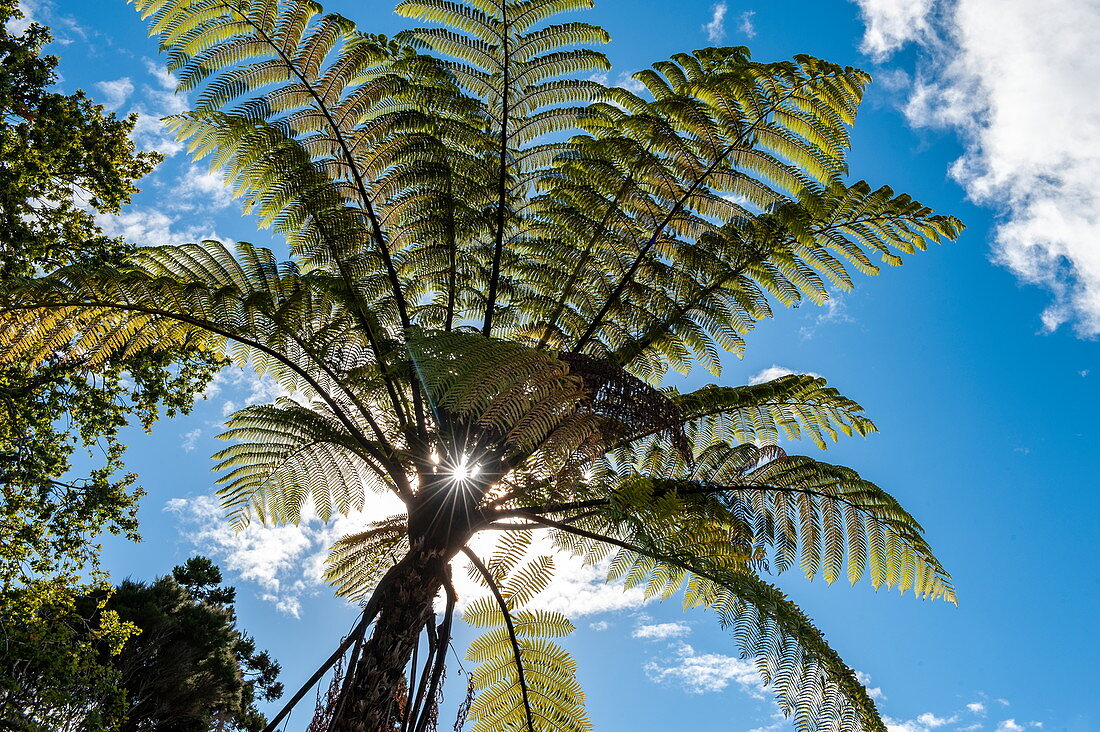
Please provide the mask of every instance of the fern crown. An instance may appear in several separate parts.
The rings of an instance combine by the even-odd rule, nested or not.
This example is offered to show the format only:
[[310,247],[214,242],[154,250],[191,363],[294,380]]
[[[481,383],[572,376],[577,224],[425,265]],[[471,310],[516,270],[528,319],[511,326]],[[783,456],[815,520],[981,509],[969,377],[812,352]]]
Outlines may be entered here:
[[469,648],[475,691],[470,711],[474,730],[590,730],[573,661],[556,640],[573,626],[533,602],[554,572],[553,561],[530,550],[532,531],[550,532],[559,548],[609,567],[609,580],[715,611],[801,729],[886,730],[864,688],[808,618],[763,576],[791,568],[829,582],[843,578],[954,601],[954,590],[916,522],[892,496],[851,469],[788,453],[788,442],[805,437],[818,445],[875,430],[862,408],[817,377],[792,375],[754,386],[709,385],[684,394],[664,382],[668,370],[720,372],[723,353],[743,354],[749,332],[779,304],[822,303],[855,280],[960,233],[962,224],[888,188],[849,180],[846,154],[867,74],[808,56],[777,62],[756,62],[744,47],[709,48],[676,55],[636,74],[638,92],[595,81],[610,65],[598,48],[610,39],[599,26],[556,17],[591,6],[588,0],[403,0],[395,10],[418,25],[391,38],[367,33],[310,0],[133,0],[194,107],[166,121],[195,157],[209,161],[259,222],[286,237],[290,261],[258,247],[214,242],[140,248],[121,271],[72,266],[20,284],[0,299],[3,360],[39,363],[63,353],[92,369],[152,345],[181,346],[224,354],[276,380],[295,397],[232,414],[217,461],[221,497],[231,521],[276,523],[362,511],[376,492],[394,492],[408,510],[336,543],[327,576],[345,597],[365,598],[398,556],[424,550],[452,558],[480,531],[501,533],[498,550],[473,572],[493,592],[467,606],[465,619],[485,632]]

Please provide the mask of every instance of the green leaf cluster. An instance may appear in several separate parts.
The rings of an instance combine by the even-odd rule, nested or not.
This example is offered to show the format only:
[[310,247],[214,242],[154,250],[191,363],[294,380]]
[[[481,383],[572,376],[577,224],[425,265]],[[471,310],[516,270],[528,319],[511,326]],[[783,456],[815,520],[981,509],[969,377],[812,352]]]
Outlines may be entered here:
[[[58,349],[35,360],[7,359],[0,367],[0,617],[6,641],[0,649],[0,717],[37,719],[44,729],[62,728],[70,715],[85,716],[86,729],[112,728],[121,710],[115,671],[101,663],[91,641],[117,649],[135,629],[105,610],[91,626],[76,609],[77,597],[106,582],[99,567],[97,537],[105,532],[137,538],[136,502],[142,493],[133,476],[123,472],[120,430],[130,421],[148,428],[161,412],[184,412],[219,367],[218,361],[185,345],[179,348],[152,348],[92,365],[83,353]],[[21,16],[16,0],[0,0],[0,225],[0,283],[6,292],[12,282],[65,266],[117,266],[133,249],[122,241],[104,235],[95,222],[95,213],[117,213],[136,191],[135,181],[151,170],[158,156],[137,151],[130,138],[135,118],[117,119],[80,92],[65,95],[54,90],[58,58],[42,54],[51,37],[47,28],[33,23],[17,35],[8,22]],[[38,670],[32,685],[25,672],[31,665]],[[92,713],[79,705],[92,699]]]

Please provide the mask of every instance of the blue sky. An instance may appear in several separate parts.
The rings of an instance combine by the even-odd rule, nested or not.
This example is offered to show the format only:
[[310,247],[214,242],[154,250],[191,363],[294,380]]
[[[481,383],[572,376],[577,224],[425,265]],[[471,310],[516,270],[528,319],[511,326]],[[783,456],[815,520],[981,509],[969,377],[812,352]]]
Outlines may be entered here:
[[[1100,730],[1094,692],[1100,581],[1091,565],[1100,506],[1096,490],[1100,363],[1095,337],[1100,331],[1100,109],[1095,93],[1100,6],[1095,0],[832,0],[722,3],[603,0],[587,17],[611,31],[612,83],[670,54],[718,43],[750,45],[757,59],[776,59],[802,52],[866,68],[875,75],[854,134],[853,177],[891,186],[969,224],[961,241],[911,258],[825,307],[783,311],[751,335],[745,360],[727,359],[723,383],[743,383],[771,369],[818,373],[865,406],[882,432],[831,446],[826,459],[855,467],[893,493],[919,518],[958,586],[960,607],[784,576],[777,580],[809,611],[850,664],[870,678],[894,732],[1062,730]],[[274,396],[270,386],[243,372],[227,372],[191,416],[158,424],[151,436],[134,432],[128,462],[149,492],[142,507],[143,544],[107,543],[106,562],[116,577],[152,578],[199,550],[216,557],[239,588],[241,621],[283,664],[290,689],[310,674],[352,622],[355,611],[316,581],[317,561],[342,527],[315,524],[233,534],[217,520],[209,458],[226,411]],[[642,605],[636,596],[598,588],[591,575],[567,566],[568,579],[550,593],[576,613],[577,633],[568,641],[580,664],[593,718],[599,730],[787,730],[712,616],[681,613],[675,602]],[[120,0],[24,2],[33,16],[54,27],[65,89],[82,88],[120,112],[139,111],[138,141],[169,156],[128,211],[103,225],[140,243],[155,244],[210,237],[268,243],[203,167],[195,166],[160,129],[157,117],[183,109],[135,12]],[[350,16],[366,31],[391,33],[402,26],[388,2],[335,0],[326,6]],[[304,709],[287,729],[304,727]]]

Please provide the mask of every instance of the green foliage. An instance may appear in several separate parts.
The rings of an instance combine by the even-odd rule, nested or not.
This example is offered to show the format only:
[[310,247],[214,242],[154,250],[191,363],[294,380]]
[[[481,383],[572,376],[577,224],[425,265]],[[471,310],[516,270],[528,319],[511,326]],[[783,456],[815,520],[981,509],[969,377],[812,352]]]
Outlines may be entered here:
[[[929,598],[955,599],[950,579],[927,545],[920,526],[890,495],[850,469],[786,453],[777,443],[806,437],[818,445],[876,429],[858,404],[816,378],[794,375],[756,386],[708,386],[686,395],[660,385],[667,371],[704,367],[717,376],[723,353],[743,354],[748,333],[777,304],[822,303],[855,279],[961,233],[961,223],[890,189],[847,180],[850,132],[868,75],[802,54],[789,61],[756,62],[744,47],[709,48],[677,55],[635,75],[645,92],[609,87],[584,77],[605,68],[603,29],[554,16],[591,5],[584,0],[407,0],[397,11],[427,25],[390,38],[369,34],[307,0],[134,0],[196,108],[169,121],[194,154],[221,172],[259,221],[287,237],[293,262],[248,244],[140,248],[114,269],[81,262],[8,283],[0,299],[0,362],[44,364],[56,353],[77,354],[95,368],[150,351],[192,348],[270,373],[294,397],[233,414],[219,459],[223,499],[233,521],[287,522],[360,510],[376,489],[391,489],[409,510],[336,543],[327,576],[348,597],[419,595],[385,586],[391,566],[430,566],[484,529],[504,532],[504,548],[482,574],[494,597],[472,603],[466,619],[488,630],[469,651],[477,664],[470,713],[476,729],[588,729],[571,659],[550,639],[568,631],[568,621],[530,606],[553,566],[527,553],[526,532],[545,530],[591,562],[610,558],[612,579],[715,611],[801,729],[883,730],[872,700],[808,618],[761,576],[797,567],[810,578],[862,580]],[[419,709],[412,730],[432,723],[442,655],[433,647],[419,683],[392,690],[393,709]],[[429,646],[449,634],[449,610],[443,623],[427,625]]]
[[[462,617],[470,626],[487,629],[471,642],[465,658],[478,664],[471,673],[471,681],[475,694],[469,712],[474,732],[529,729],[526,708],[530,709],[532,728],[541,732],[586,732],[594,728],[584,712],[584,692],[576,678],[576,662],[553,638],[565,637],[575,628],[564,614],[538,609],[523,609],[552,581],[554,561],[544,556],[523,560],[529,543],[527,534],[519,534],[494,554],[487,567],[503,602],[503,608],[493,596],[482,597],[469,604]],[[484,583],[489,579],[472,572],[473,579]]]
[[[79,593],[104,585],[95,537],[105,532],[137,538],[136,503],[141,494],[133,476],[121,473],[124,447],[117,437],[129,420],[148,428],[162,410],[170,415],[189,409],[193,397],[217,371],[218,363],[186,346],[175,349],[158,346],[92,365],[80,351],[56,351],[33,361],[9,358],[0,367],[0,616],[6,641],[0,649],[0,717],[23,729],[57,729],[82,717],[88,730],[113,728],[122,707],[115,671],[101,663],[93,644],[118,649],[135,629],[107,610],[90,626],[75,607]],[[6,21],[19,15],[15,0],[0,0],[0,186],[0,283],[6,291],[13,281],[79,262],[85,266],[116,266],[132,249],[122,242],[102,235],[92,214],[117,212],[137,190],[133,183],[151,169],[158,157],[136,151],[129,137],[135,120],[114,118],[80,92],[66,95],[52,91],[58,59],[41,54],[50,37],[48,29],[32,23],[22,35],[13,35]],[[73,475],[73,453],[85,449],[93,462],[86,475]]]
[[[254,640],[237,628],[233,606],[234,588],[222,586],[220,570],[205,557],[193,557],[168,576],[149,583],[126,581],[113,588],[96,589],[70,602],[70,587],[61,587],[61,602],[53,608],[41,603],[45,593],[14,593],[13,600],[30,599],[39,605],[4,616],[12,628],[21,629],[20,623],[46,617],[59,622],[75,637],[50,634],[33,637],[12,670],[22,683],[17,688],[3,689],[6,729],[33,731],[56,729],[203,732],[215,729],[257,732],[267,723],[255,703],[280,697],[279,666],[264,652],[257,652]],[[69,646],[77,643],[85,654],[74,654]],[[66,643],[59,648],[52,643],[58,637]]]
[[124,718],[125,693],[119,686],[119,674],[112,666],[102,661],[102,656],[120,652],[122,645],[138,631],[132,624],[123,622],[114,611],[100,609],[97,619],[91,620],[78,609],[80,589],[72,586],[68,578],[36,580],[0,593],[0,610],[5,640],[0,659],[0,719],[4,720],[4,729],[19,732],[50,732],[61,729],[78,729],[94,732],[116,731]]
[[198,732],[214,729],[258,732],[267,722],[256,708],[256,702],[281,697],[282,686],[277,680],[280,668],[265,652],[257,652],[254,640],[237,628],[233,605],[234,589],[220,585],[221,571],[205,557],[195,557],[173,570],[173,576],[160,578],[148,584],[126,580],[107,595],[93,594],[84,603],[94,602],[104,610],[91,613],[93,619],[102,611],[111,612],[141,629],[117,654],[103,653],[104,661],[115,670],[126,696],[125,721],[120,728],[123,732],[167,729]]

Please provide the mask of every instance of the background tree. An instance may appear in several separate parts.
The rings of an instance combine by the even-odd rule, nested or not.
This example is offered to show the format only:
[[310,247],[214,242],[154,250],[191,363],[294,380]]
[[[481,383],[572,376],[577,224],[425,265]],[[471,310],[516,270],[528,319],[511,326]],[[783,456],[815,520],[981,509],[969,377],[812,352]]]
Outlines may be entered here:
[[[589,5],[583,0],[408,0],[396,10],[430,25],[389,39],[359,32],[350,21],[305,0],[136,0],[196,108],[170,122],[196,155],[209,157],[262,222],[287,236],[292,262],[245,243],[232,250],[218,243],[138,249],[121,269],[66,267],[8,289],[0,306],[5,359],[41,362],[57,350],[82,354],[89,369],[130,352],[190,344],[267,372],[298,397],[240,411],[230,418],[221,494],[232,521],[286,522],[364,508],[373,490],[391,490],[407,509],[339,542],[328,575],[344,596],[366,599],[361,621],[310,683],[346,654],[346,676],[323,715],[332,730],[433,729],[456,597],[450,564],[461,553],[490,592],[465,610],[466,620],[487,630],[469,648],[475,693],[468,711],[475,730],[581,730],[590,728],[571,657],[553,639],[572,630],[567,618],[530,606],[553,573],[553,561],[530,550],[536,530],[591,562],[610,561],[610,578],[716,612],[800,729],[885,729],[865,689],[806,616],[761,575],[796,567],[811,578],[860,580],[951,601],[954,589],[912,517],[888,494],[850,469],[787,453],[778,442],[804,436],[818,443],[875,429],[860,407],[815,377],[791,376],[753,387],[708,386],[684,395],[665,382],[666,371],[703,367],[718,375],[722,352],[742,353],[746,333],[778,303],[826,302],[832,289],[851,288],[851,269],[867,273],[960,232],[961,224],[890,190],[846,181],[849,133],[868,75],[807,56],[757,63],[742,46],[678,54],[635,75],[645,93],[606,87],[590,78],[609,64],[592,46],[608,39],[602,28],[553,16]],[[471,537],[487,530],[502,536],[499,550],[485,560],[468,548]]]
[[[86,728],[109,727],[120,700],[110,669],[99,664],[82,617],[74,612],[75,597],[106,578],[98,569],[96,536],[105,531],[136,538],[136,502],[141,492],[131,475],[121,474],[123,446],[116,437],[129,419],[148,427],[162,409],[169,414],[185,410],[219,365],[183,345],[145,350],[87,368],[80,352],[55,353],[34,362],[15,360],[0,365],[0,636],[0,718],[17,729],[64,729],[67,722],[84,718],[88,698],[102,719],[83,719]],[[15,0],[0,0],[0,280],[5,286],[20,278],[78,263],[93,266],[117,266],[132,248],[106,235],[95,225],[94,212],[113,213],[130,200],[136,180],[152,169],[157,156],[136,151],[129,137],[135,119],[115,119],[81,93],[63,94],[55,90],[57,58],[41,54],[51,37],[47,28],[33,23],[21,34],[12,34],[7,21],[20,16]],[[118,648],[132,629],[103,612],[96,631],[109,646]],[[78,447],[89,448],[91,466],[84,476],[72,474],[71,456]]]
[[103,648],[102,661],[115,670],[126,696],[122,732],[206,732],[210,730],[238,730],[256,732],[264,727],[267,719],[256,709],[256,702],[277,699],[282,693],[282,684],[277,681],[280,668],[265,652],[257,652],[254,640],[237,628],[234,608],[235,588],[222,586],[220,569],[205,557],[194,557],[174,569],[172,575],[147,583],[124,581],[110,593],[98,593],[83,599],[87,610],[101,607],[141,629],[138,635],[129,639],[118,654]]

